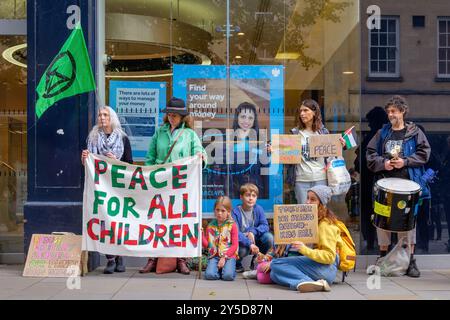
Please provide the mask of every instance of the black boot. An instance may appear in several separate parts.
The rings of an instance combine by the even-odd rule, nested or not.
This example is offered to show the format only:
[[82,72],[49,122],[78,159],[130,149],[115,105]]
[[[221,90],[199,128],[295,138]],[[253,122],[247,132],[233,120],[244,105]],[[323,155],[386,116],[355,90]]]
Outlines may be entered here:
[[114,271],[117,272],[125,272],[126,270],[125,266],[123,262],[123,257],[119,256],[118,256],[115,258],[116,266]]
[[420,277],[420,272],[416,264],[416,260],[415,258],[411,258],[410,261],[406,274],[407,276],[416,278]]
[[104,270],[104,274],[113,274],[116,267],[116,263],[114,258],[112,259],[108,259],[107,265]]

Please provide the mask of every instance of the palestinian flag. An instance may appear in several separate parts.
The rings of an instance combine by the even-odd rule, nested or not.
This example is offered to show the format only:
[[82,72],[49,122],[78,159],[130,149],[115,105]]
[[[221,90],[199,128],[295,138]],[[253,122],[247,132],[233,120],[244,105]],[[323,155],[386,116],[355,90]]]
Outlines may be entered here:
[[345,142],[345,150],[347,150],[357,146],[356,137],[356,131],[354,126],[350,128],[343,133],[342,136],[341,140]]

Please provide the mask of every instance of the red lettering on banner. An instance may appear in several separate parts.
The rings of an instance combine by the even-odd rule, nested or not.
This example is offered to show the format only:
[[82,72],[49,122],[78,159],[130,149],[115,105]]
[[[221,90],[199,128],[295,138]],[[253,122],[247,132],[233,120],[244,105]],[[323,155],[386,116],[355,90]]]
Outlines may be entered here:
[[[107,164],[105,161],[97,159],[95,159],[95,176],[94,180],[95,184],[99,184],[99,175],[102,174],[106,173],[107,169]],[[100,164],[101,164],[105,167],[101,168],[100,168]]]
[[98,225],[100,223],[99,219],[95,218],[94,218],[90,220],[89,221],[87,225],[87,230],[89,237],[93,240],[98,241],[99,239],[97,235],[95,235],[92,228],[94,223]]
[[124,244],[127,245],[136,246],[137,244],[137,240],[129,240],[129,224],[125,224],[125,231]]
[[168,219],[177,219],[181,218],[181,213],[175,214],[173,212],[173,207],[175,200],[175,195],[171,195],[170,198],[168,212]]
[[187,169],[187,165],[182,165],[178,166],[173,166],[172,169],[172,177],[173,175],[172,181],[172,185],[173,189],[179,189],[186,188],[186,184],[188,183],[184,182],[180,183],[180,179],[185,179],[187,178],[187,174],[181,174],[180,172]]
[[197,213],[195,212],[187,212],[189,211],[188,206],[189,208],[188,193],[184,193],[183,196],[183,209],[182,216],[183,218],[192,217],[197,217]]
[[161,211],[161,216],[164,220],[166,217],[166,210],[164,204],[164,203],[160,194],[158,194],[154,196],[151,202],[148,214],[148,219],[152,219],[154,211],[158,209]]
[[198,223],[195,223],[194,226],[194,235],[192,234],[191,229],[190,229],[188,224],[184,224],[182,228],[182,247],[186,247],[186,238],[188,237],[191,243],[194,247],[197,247],[198,239]]
[[103,244],[105,242],[105,238],[107,235],[110,239],[109,243],[111,244],[115,244],[116,223],[115,221],[111,222],[111,224],[110,229],[106,229],[105,225],[105,221],[101,221],[101,227],[100,240]]
[[180,234],[179,231],[181,230],[181,226],[179,225],[171,225],[169,228],[169,247],[179,247],[181,246],[181,242],[175,242],[176,237],[177,238],[180,238]]
[[155,239],[153,243],[153,248],[155,248],[158,246],[158,242],[161,242],[163,246],[164,247],[168,247],[168,245],[166,241],[165,242],[164,237],[167,232],[167,227],[164,225],[156,225],[155,228]]

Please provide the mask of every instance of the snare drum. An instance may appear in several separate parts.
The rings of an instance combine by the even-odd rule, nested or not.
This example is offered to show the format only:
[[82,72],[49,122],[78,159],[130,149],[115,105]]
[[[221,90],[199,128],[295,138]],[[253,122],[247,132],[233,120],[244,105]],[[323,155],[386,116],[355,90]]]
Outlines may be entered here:
[[372,223],[377,227],[388,231],[399,232],[409,231],[414,229],[421,190],[420,185],[413,181],[399,178],[384,178],[377,181],[374,186],[374,214]]

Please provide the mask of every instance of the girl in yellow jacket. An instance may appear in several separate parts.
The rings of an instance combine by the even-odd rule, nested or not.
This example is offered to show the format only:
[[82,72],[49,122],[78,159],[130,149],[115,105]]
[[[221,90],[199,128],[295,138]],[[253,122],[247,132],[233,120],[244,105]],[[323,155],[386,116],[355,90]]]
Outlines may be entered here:
[[319,241],[315,248],[311,249],[301,242],[293,242],[292,247],[297,249],[301,255],[275,259],[266,267],[266,272],[270,271],[270,277],[273,282],[301,292],[324,291],[330,291],[330,285],[336,277],[339,260],[337,249],[340,245],[341,240],[339,228],[335,225],[336,217],[326,206],[332,195],[330,188],[326,186],[315,186],[308,190],[307,197],[307,204],[318,204],[318,214],[319,222],[318,229]]

